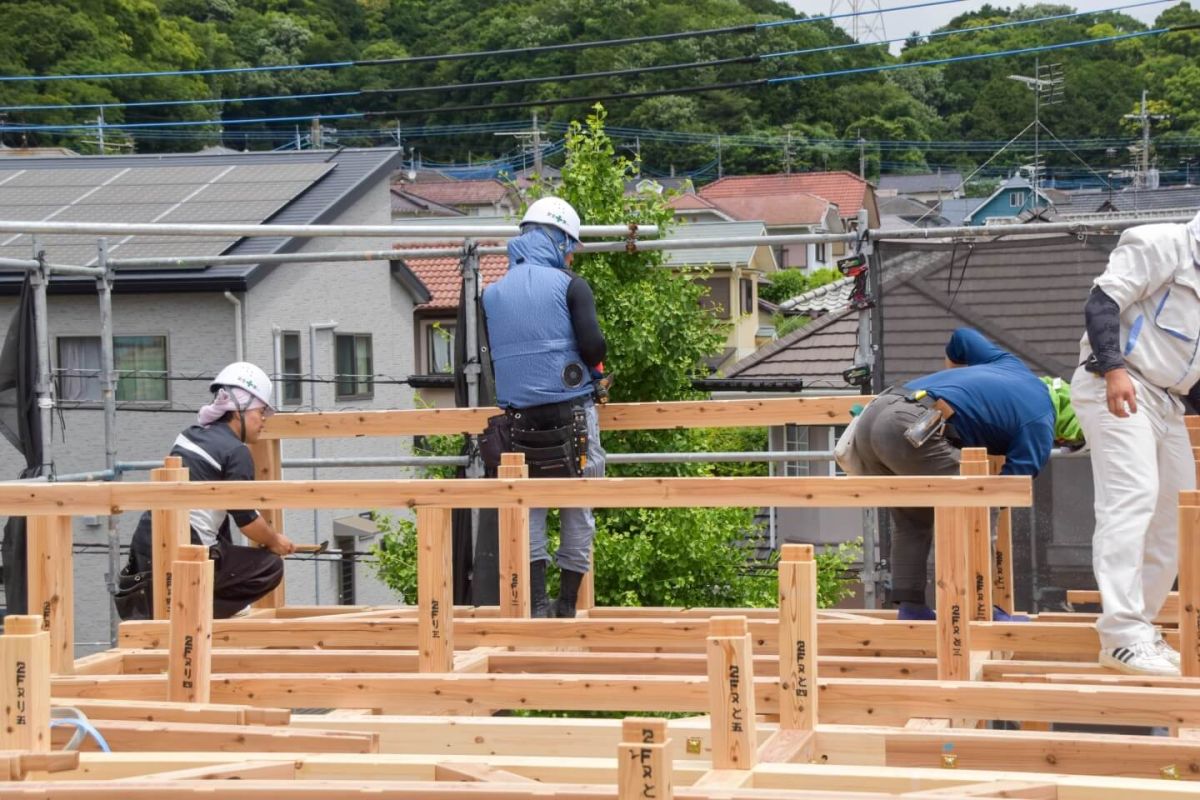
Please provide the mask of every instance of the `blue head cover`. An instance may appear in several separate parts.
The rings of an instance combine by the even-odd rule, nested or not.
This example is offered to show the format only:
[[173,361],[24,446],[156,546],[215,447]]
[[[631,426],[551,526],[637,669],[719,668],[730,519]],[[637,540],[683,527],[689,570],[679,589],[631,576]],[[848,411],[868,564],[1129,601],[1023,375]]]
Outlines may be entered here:
[[522,227],[522,235],[509,241],[507,247],[509,260],[511,265],[526,263],[563,269],[567,269],[566,256],[574,250],[575,243],[563,232],[551,226],[535,224],[527,224]]

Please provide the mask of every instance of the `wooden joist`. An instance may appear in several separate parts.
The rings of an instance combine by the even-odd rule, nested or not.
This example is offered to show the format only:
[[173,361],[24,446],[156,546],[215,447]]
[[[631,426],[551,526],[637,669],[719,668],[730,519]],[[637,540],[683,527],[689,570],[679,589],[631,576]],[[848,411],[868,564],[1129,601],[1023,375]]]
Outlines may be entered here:
[[[188,751],[375,753],[379,750],[378,734],[335,730],[295,729],[285,726],[231,725],[195,723],[125,721],[94,719],[90,721],[114,750],[171,752]],[[56,747],[61,747],[70,739],[73,729],[55,728],[52,737]],[[82,745],[87,749],[96,749],[96,744],[89,739]]]

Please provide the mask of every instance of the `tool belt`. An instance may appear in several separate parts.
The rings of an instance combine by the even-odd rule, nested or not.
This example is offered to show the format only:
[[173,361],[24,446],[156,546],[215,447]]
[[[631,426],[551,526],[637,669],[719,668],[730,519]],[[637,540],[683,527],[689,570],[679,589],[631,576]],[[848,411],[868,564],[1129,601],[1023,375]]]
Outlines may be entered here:
[[491,470],[498,466],[502,452],[515,452],[524,454],[530,478],[579,477],[587,463],[588,436],[585,400],[578,400],[519,409],[506,409],[505,413],[489,418],[488,425],[480,439],[481,454],[487,468]]
[[[916,404],[927,410],[920,419],[905,431],[906,437],[914,447],[920,447],[930,438],[940,432],[944,439],[953,446],[961,449],[962,441],[950,420],[955,411],[946,401],[933,397],[923,390],[908,392],[898,387],[887,392],[901,395],[905,402]],[[925,430],[916,430],[921,427]]]

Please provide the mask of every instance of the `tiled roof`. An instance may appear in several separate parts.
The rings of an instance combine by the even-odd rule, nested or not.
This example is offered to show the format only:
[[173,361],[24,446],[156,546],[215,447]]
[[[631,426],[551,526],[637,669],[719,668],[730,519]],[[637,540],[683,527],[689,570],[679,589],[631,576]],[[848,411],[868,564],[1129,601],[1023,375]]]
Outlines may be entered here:
[[748,195],[713,198],[705,198],[717,208],[736,220],[761,220],[771,227],[817,225],[823,222],[831,204],[828,199],[806,192],[783,195]]
[[509,188],[499,181],[493,180],[468,180],[407,183],[393,187],[397,190],[442,205],[455,207],[460,206],[493,205],[502,202],[509,193]]
[[[425,259],[413,258],[405,259],[404,263],[421,281],[433,296],[430,301],[417,307],[418,311],[451,311],[458,308],[462,279],[459,257],[442,257]],[[480,271],[485,286],[497,280],[506,273],[508,262],[507,255],[482,255],[480,259]],[[451,245],[445,243],[430,243],[427,247],[441,249]],[[414,245],[408,244],[404,248],[411,249]]]
[[1107,201],[1111,206],[1122,212],[1152,210],[1181,209],[1191,210],[1200,208],[1200,187],[1171,187],[1152,190],[1138,190],[1128,189],[1113,193],[1110,197],[1106,192],[1100,199],[1100,203]]
[[797,193],[809,193],[825,199],[837,205],[843,218],[855,216],[860,209],[864,208],[869,184],[851,172],[838,171],[748,176],[731,176],[722,178],[700,189],[698,193],[708,199],[718,202],[725,198],[753,195],[789,195]]
[[956,171],[945,171],[938,173],[931,173],[911,175],[883,175],[879,177],[878,185],[880,189],[896,190],[899,194],[944,192],[948,193],[961,189],[963,175]]
[[773,261],[773,256],[765,245],[733,245],[723,244],[723,240],[764,235],[765,227],[761,221],[747,222],[701,222],[678,226],[670,231],[665,240],[713,240],[712,247],[670,250],[664,251],[664,263],[675,267],[688,266],[725,266],[736,265],[743,266],[753,265],[761,247],[766,251],[766,255]]
[[713,202],[693,193],[684,193],[673,198],[668,202],[672,208],[678,210],[699,210],[716,209],[717,207]]
[[780,304],[780,309],[790,313],[807,314],[811,315],[815,312],[830,312],[843,309],[848,306],[855,279],[847,277],[816,288],[786,300]]
[[841,374],[854,363],[859,313],[847,308],[838,312],[829,314],[763,347],[735,364],[727,372],[727,377],[745,379],[801,379],[805,389],[849,389]]

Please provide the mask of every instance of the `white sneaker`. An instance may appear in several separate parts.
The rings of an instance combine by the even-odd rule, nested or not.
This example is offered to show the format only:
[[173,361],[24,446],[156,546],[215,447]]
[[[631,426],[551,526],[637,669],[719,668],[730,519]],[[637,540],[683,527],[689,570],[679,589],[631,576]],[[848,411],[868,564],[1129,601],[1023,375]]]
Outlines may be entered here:
[[1169,661],[1177,670],[1180,669],[1181,659],[1180,653],[1172,647],[1160,636],[1154,644],[1156,652]]
[[1128,646],[1102,650],[1099,654],[1099,663],[1103,666],[1108,667],[1127,674],[1142,675],[1179,676],[1181,671],[1169,658],[1159,651],[1158,642],[1144,642]]

